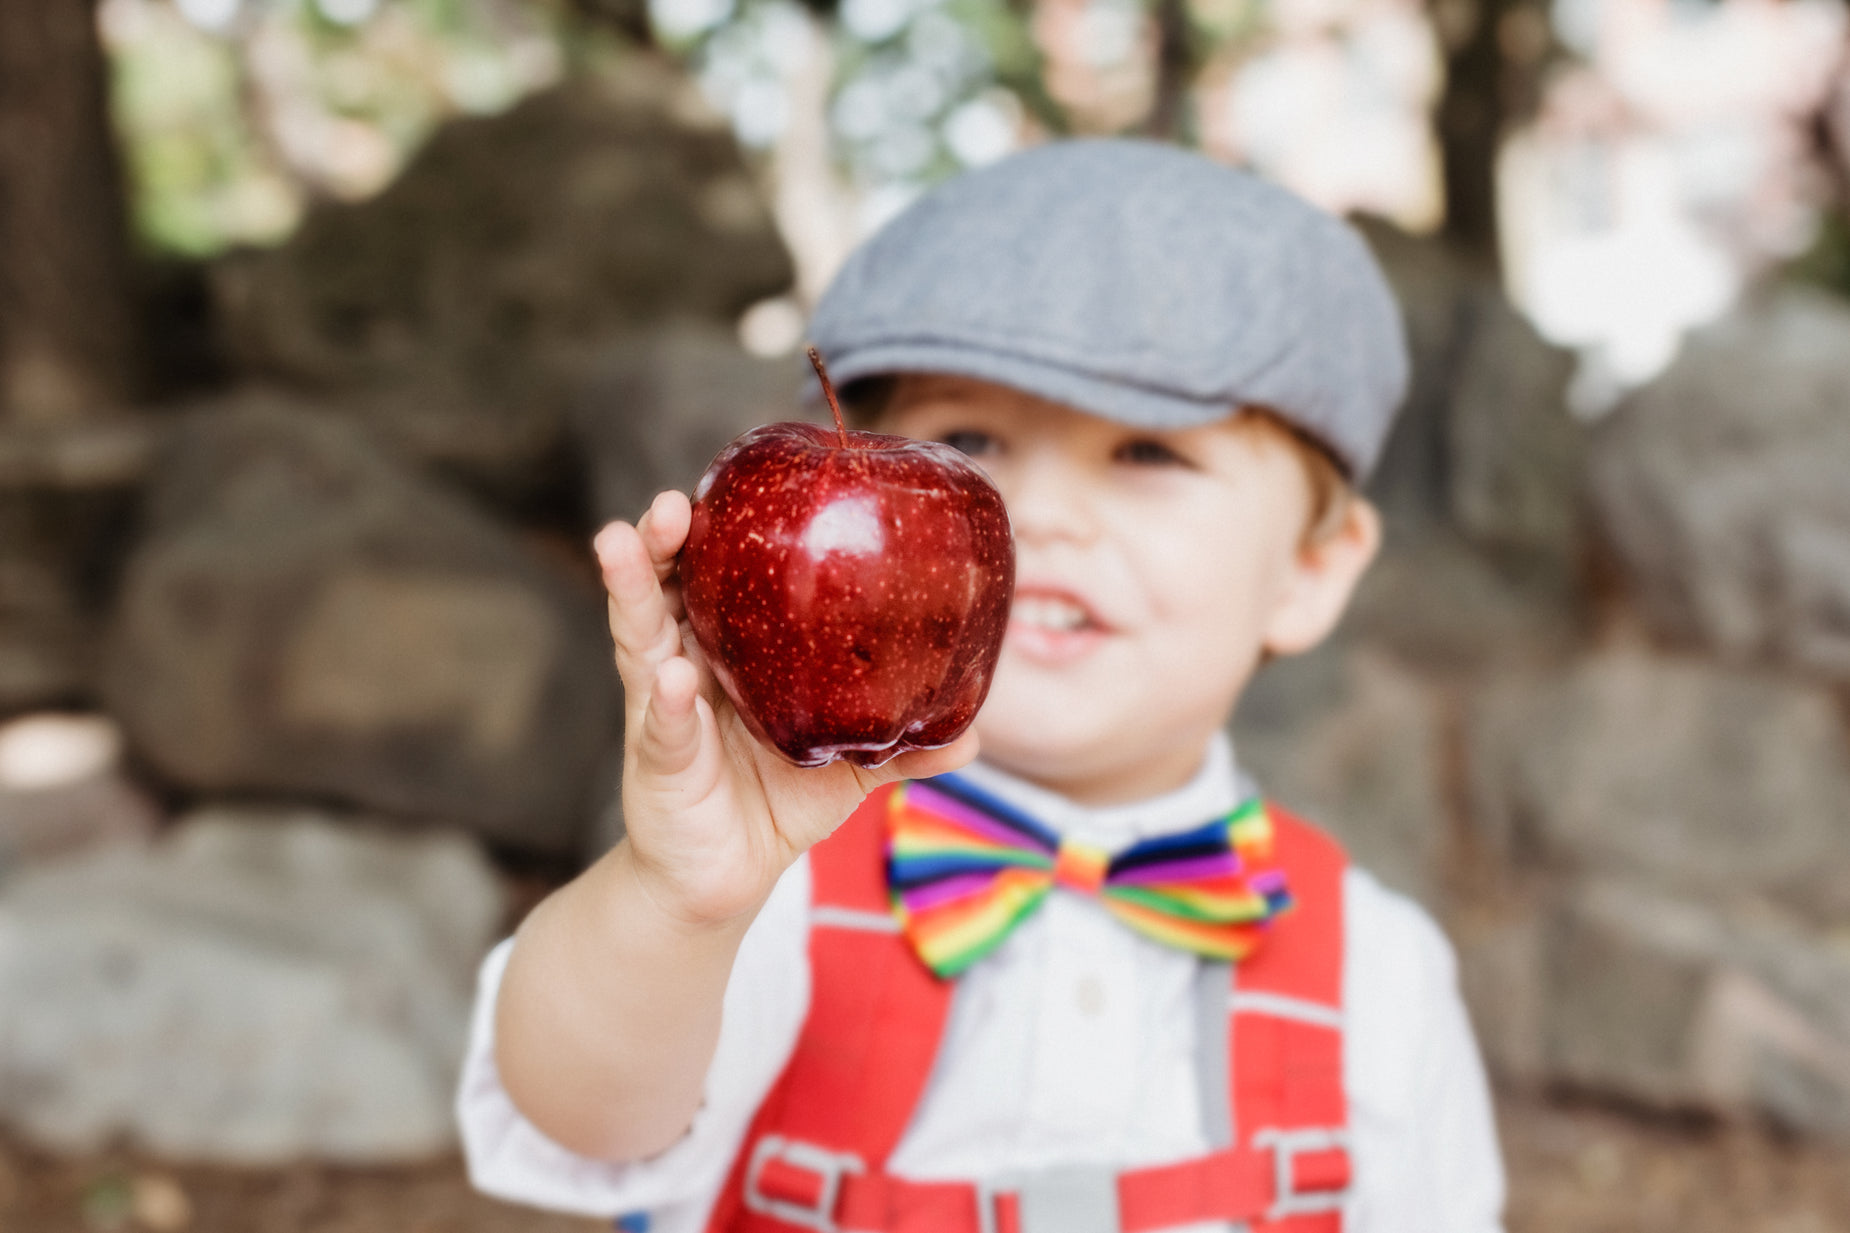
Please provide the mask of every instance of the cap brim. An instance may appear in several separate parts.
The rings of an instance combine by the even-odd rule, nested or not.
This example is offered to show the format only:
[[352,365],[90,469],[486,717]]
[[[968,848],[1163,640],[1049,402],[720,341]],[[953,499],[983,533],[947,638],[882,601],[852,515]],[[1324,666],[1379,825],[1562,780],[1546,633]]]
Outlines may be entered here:
[[[1125,425],[1154,429],[1193,428],[1226,419],[1237,407],[1222,400],[1207,401],[1093,375],[1019,355],[982,351],[964,343],[950,344],[927,341],[904,341],[863,346],[825,357],[832,381],[840,388],[863,378],[911,373],[953,375],[989,381]],[[806,398],[815,405],[823,402],[820,384],[812,377],[806,387]]]

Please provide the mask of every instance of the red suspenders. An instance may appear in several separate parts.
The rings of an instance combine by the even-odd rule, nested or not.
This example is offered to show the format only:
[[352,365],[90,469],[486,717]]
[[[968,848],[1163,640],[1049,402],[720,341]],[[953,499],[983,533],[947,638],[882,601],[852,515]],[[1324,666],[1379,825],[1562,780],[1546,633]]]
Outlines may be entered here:
[[899,937],[888,907],[881,854],[884,789],[869,799],[833,837],[812,851],[812,1007],[791,1061],[756,1117],[717,1201],[708,1233],[1095,1233],[1145,1233],[1192,1222],[1219,1221],[1249,1226],[1253,1233],[1337,1233],[1350,1175],[1342,1069],[1342,851],[1315,828],[1274,808],[1279,852],[1298,902],[1255,956],[1241,964],[1229,988],[1231,1143],[1194,1160],[1118,1173],[1077,1168],[1032,1175],[993,1189],[965,1183],[914,1183],[883,1172],[918,1103],[936,1055],[953,986],[930,975]]

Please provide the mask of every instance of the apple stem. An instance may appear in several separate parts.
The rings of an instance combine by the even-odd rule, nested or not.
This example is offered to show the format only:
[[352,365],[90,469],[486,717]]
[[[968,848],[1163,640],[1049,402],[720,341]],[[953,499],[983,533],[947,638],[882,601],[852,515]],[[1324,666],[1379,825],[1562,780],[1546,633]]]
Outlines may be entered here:
[[851,448],[842,411],[836,393],[818,349],[812,345],[807,347],[807,355],[818,377],[835,422],[842,448],[847,449]]

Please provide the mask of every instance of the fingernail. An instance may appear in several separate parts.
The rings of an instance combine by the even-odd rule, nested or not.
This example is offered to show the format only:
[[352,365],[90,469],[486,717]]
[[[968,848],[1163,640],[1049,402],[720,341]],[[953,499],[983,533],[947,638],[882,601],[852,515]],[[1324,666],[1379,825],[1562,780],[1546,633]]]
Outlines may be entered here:
[[592,544],[594,552],[601,562],[610,550],[611,544],[611,539],[619,524],[611,523],[603,527],[595,536]]

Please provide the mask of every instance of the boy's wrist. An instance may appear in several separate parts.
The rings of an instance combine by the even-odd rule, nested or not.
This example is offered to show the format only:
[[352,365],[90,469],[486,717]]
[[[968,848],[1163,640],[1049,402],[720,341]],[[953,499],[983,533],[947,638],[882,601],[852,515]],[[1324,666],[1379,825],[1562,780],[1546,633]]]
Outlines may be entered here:
[[640,854],[627,837],[610,852],[611,875],[647,913],[676,935],[689,938],[742,935],[768,897],[771,887],[743,892],[729,891],[689,894],[684,884]]

